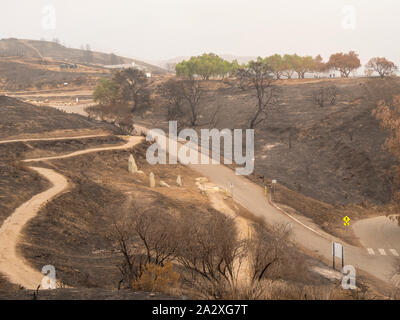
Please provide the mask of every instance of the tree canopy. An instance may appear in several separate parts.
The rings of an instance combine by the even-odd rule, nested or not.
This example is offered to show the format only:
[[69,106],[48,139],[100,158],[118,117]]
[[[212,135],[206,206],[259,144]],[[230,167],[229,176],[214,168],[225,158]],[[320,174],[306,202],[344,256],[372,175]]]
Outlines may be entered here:
[[284,70],[285,72],[285,67],[284,60],[282,56],[278,54],[274,54],[274,55],[267,57],[263,60],[265,61],[267,65],[269,65],[272,71],[277,79],[281,79],[281,75],[282,77]]
[[371,73],[375,72],[378,73],[381,78],[385,78],[384,77],[393,75],[398,69],[398,67],[392,62],[383,57],[376,57],[371,59],[370,59],[366,66],[366,70]]
[[239,63],[235,60],[231,62],[223,59],[217,55],[212,53],[206,54],[205,52],[203,55],[195,57],[191,57],[188,61],[184,60],[176,65],[175,69],[177,77],[183,77],[191,79],[197,76],[201,77],[202,79],[207,80],[211,77],[224,77],[232,72],[239,67]]
[[[352,50],[347,53],[336,53],[331,55],[328,62],[324,62],[322,56],[318,55],[314,57],[308,55],[304,56],[296,54],[288,54],[282,55],[278,54],[274,54],[261,59],[268,65],[272,73],[276,79],[281,79],[284,77],[291,79],[295,73],[299,79],[304,79],[307,73],[311,73],[315,74],[324,73],[330,70],[335,70],[339,71],[342,77],[349,77],[351,72],[361,67],[361,63],[357,53]],[[237,60],[230,62],[212,53],[205,53],[199,56],[192,57],[188,60],[184,60],[175,66],[177,76],[190,79],[199,78],[207,80],[213,77],[224,77],[228,75],[239,75],[241,69],[249,68],[249,64],[239,64]],[[397,66],[384,58],[373,58],[365,67],[371,72],[377,72],[382,78],[391,74],[397,71]]]
[[314,58],[310,56],[300,56],[296,54],[290,55],[291,54],[286,54],[282,56],[278,54],[275,54],[263,59],[268,64],[276,78],[280,80],[283,75],[290,80],[295,72],[299,79],[305,78],[306,73],[312,72],[317,73],[324,72],[326,64],[323,61],[322,57],[319,55]]
[[101,79],[96,88],[93,95],[95,101],[102,105],[130,105],[132,113],[141,113],[150,106],[151,102],[150,91],[148,88],[148,79],[143,71],[133,68],[130,68],[118,71],[114,75],[112,79]]
[[331,55],[329,60],[326,66],[330,69],[336,70],[340,72],[342,77],[349,77],[350,73],[355,70],[361,67],[361,63],[359,57],[358,59],[358,54],[353,51],[348,52],[350,53],[336,53]]
[[[241,81],[246,81],[250,86],[256,90],[254,92],[257,99],[257,107],[253,115],[251,116],[249,124],[250,129],[254,129],[261,124],[266,122],[270,116],[270,112],[277,106],[278,90],[273,84],[276,73],[269,63],[268,59],[259,57],[256,61],[252,60],[244,67],[239,69],[237,75]],[[275,57],[271,59],[277,58]]]
[[118,90],[117,86],[115,82],[109,79],[100,79],[100,80],[93,94],[94,101],[100,104],[101,105],[112,105],[116,103],[118,98],[117,96],[118,94]]

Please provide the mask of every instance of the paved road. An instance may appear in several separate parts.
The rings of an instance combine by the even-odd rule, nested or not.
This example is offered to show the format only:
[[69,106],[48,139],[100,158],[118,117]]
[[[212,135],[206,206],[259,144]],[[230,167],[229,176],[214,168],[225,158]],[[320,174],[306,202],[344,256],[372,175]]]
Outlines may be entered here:
[[[244,177],[236,175],[234,171],[222,164],[197,164],[189,166],[203,176],[207,177],[212,182],[223,188],[229,188],[233,183],[233,196],[234,200],[246,208],[256,216],[263,219],[270,225],[277,224],[291,224],[292,226],[294,239],[297,243],[318,255],[330,260],[332,259],[332,241],[339,242],[344,245],[345,265],[352,265],[357,269],[361,269],[369,273],[382,280],[393,283],[393,278],[397,272],[397,267],[400,263],[399,258],[393,255],[379,255],[371,256],[366,249],[360,248],[344,243],[343,241],[328,234],[316,226],[311,226],[281,211],[277,208],[270,204],[264,193],[264,189]],[[147,133],[149,129],[136,125],[135,127],[137,131]],[[167,151],[171,139],[167,138]],[[178,144],[178,149],[182,147],[182,144]],[[199,152],[196,157],[200,158]],[[340,266],[340,261],[336,264]]]
[[[292,217],[282,212],[269,203],[264,194],[264,190],[244,177],[237,176],[234,171],[223,165],[212,165],[189,165],[200,174],[209,178],[209,180],[223,188],[228,188],[232,182],[234,189],[234,200],[244,206],[257,217],[264,219],[269,224],[292,224],[294,240],[302,246],[327,259],[332,260],[332,240],[344,244],[345,264],[349,264],[367,272],[381,280],[393,283],[399,279],[397,269],[400,264],[400,258],[391,252],[385,255],[381,254],[371,255],[367,248],[377,248],[381,245],[378,239],[373,237],[375,230],[372,228],[358,233],[362,242],[369,245],[364,248],[360,248],[352,246],[324,232],[316,226],[311,226],[307,223],[296,220]],[[389,234],[382,233],[383,238],[389,238],[390,247],[400,253],[395,244],[398,246],[398,233],[397,229],[393,229]],[[137,130],[147,132],[148,129],[140,126],[136,126]],[[364,242],[368,239],[372,242]]]
[[359,237],[360,241],[367,251],[371,256],[382,255],[394,256],[399,257],[400,251],[400,227],[396,216],[391,216],[387,217],[381,216],[355,222],[352,227],[356,235]]

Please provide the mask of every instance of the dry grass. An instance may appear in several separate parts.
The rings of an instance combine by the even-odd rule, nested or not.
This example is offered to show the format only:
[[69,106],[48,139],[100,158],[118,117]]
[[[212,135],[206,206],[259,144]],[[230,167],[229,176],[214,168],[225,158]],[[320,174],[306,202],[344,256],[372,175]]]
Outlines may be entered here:
[[136,291],[155,292],[163,293],[167,294],[171,294],[175,293],[173,288],[177,287],[180,276],[177,272],[174,271],[172,263],[168,262],[163,266],[157,265],[150,263],[145,266],[144,271],[140,278],[134,281],[133,286]]
[[346,216],[350,217],[352,223],[358,220],[376,216],[384,215],[392,212],[393,208],[390,204],[383,206],[377,206],[369,203],[346,205],[348,206],[337,206],[329,204],[313,199],[302,194],[291,190],[281,185],[277,185],[275,202],[285,205],[285,210],[293,214],[297,214],[308,218],[327,232],[346,241],[347,243],[360,246],[358,239],[354,234],[351,229],[345,226],[342,219]]

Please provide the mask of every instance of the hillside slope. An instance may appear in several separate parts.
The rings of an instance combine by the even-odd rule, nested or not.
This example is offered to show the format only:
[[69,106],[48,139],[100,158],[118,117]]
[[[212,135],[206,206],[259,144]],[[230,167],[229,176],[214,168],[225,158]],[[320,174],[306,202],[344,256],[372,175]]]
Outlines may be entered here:
[[12,139],[14,137],[22,137],[27,136],[32,137],[36,134],[40,134],[64,130],[100,130],[108,132],[115,130],[113,126],[102,123],[95,122],[79,115],[73,114],[67,114],[53,108],[41,106],[35,106],[17,99],[5,96],[0,96],[0,140]]
[[[390,96],[395,93],[400,94],[400,83],[398,79],[382,81],[378,79],[359,78],[361,79],[333,79],[319,80],[315,79],[284,81],[276,83],[280,91],[278,107],[270,113],[268,121],[255,129],[255,176],[276,179],[285,186],[314,199],[337,205],[371,202],[377,204],[387,203],[391,198],[392,166],[396,163],[394,157],[382,148],[388,133],[379,127],[379,122],[372,116],[372,111],[376,108],[377,102],[384,95]],[[216,127],[220,129],[248,128],[250,118],[256,111],[255,89],[241,90],[235,80],[229,82],[210,81],[206,84],[207,92],[202,96],[200,117],[207,120],[217,106],[220,110]],[[321,108],[313,101],[313,92],[322,87],[328,87],[333,85],[337,87],[337,101],[335,105],[328,104]],[[162,127],[160,120],[166,117],[166,101],[160,100],[159,105],[146,120]]]
[[[391,168],[395,161],[391,154],[383,150],[383,145],[388,133],[380,128],[379,123],[371,114],[386,88],[391,87],[390,91],[400,91],[399,81],[386,82],[364,79],[345,80],[317,82],[281,86],[280,103],[276,110],[271,113],[268,122],[256,130],[256,174],[277,179],[291,189],[316,199],[335,204],[360,203],[366,201],[380,204],[391,200]],[[246,121],[254,110],[255,101],[249,92],[243,93],[237,90],[221,90],[217,104],[223,99],[230,102],[222,107],[227,111],[231,110],[229,118],[221,117],[219,125],[222,128],[226,126],[237,128],[247,126]],[[337,87],[337,102],[335,106],[327,105],[322,108],[313,102],[313,90],[333,85]],[[211,99],[204,103],[210,103]]]
[[4,58],[0,57],[0,90],[11,91],[34,89],[42,90],[45,89],[64,88],[66,82],[69,87],[80,87],[84,86],[91,87],[95,86],[99,78],[111,77],[111,72],[104,68],[92,66],[78,65],[76,69],[61,69],[62,62],[43,60],[36,58],[24,58],[10,57]]
[[0,56],[5,57],[14,56],[30,58],[50,59],[78,63],[86,63],[102,65],[130,64],[134,61],[135,65],[155,74],[162,74],[166,72],[164,69],[138,60],[118,56],[110,54],[64,47],[63,45],[53,42],[45,41],[12,39],[4,39],[0,40]]

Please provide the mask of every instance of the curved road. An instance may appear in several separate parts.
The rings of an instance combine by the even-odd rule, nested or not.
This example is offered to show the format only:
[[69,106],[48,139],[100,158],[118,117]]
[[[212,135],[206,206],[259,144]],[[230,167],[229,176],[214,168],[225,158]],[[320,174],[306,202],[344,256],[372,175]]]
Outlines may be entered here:
[[[234,200],[242,205],[256,216],[262,219],[271,225],[276,224],[288,224],[292,225],[293,235],[295,242],[317,255],[322,257],[329,261],[332,261],[332,241],[341,243],[344,247],[345,265],[353,265],[356,269],[360,269],[365,271],[379,279],[394,285],[398,284],[399,278],[397,269],[400,264],[400,258],[393,254],[371,256],[367,250],[344,243],[343,241],[323,231],[317,226],[305,221],[299,221],[303,218],[296,218],[285,212],[274,204],[270,203],[264,193],[264,189],[246,178],[238,175],[231,169],[222,164],[211,164],[211,159],[209,159],[209,164],[188,165],[198,172],[223,189],[228,188],[233,184],[233,196]],[[135,124],[136,131],[147,134],[149,129]],[[167,151],[172,139],[167,137]],[[196,157],[200,159],[201,148]],[[178,149],[182,147],[182,143],[178,143]],[[341,265],[338,260],[336,266]],[[397,229],[398,236],[400,229]]]
[[[36,216],[42,206],[49,201],[61,193],[68,189],[69,184],[66,178],[62,175],[50,169],[30,167],[51,182],[52,187],[44,192],[36,195],[16,209],[4,222],[0,228],[0,272],[6,276],[11,282],[22,286],[27,289],[36,289],[41,282],[44,275],[37,270],[31,267],[29,263],[18,253],[17,248],[20,238],[23,229],[29,220]],[[127,149],[131,148],[142,141],[144,137],[129,137],[126,144],[112,147],[94,148],[75,152],[66,155],[24,160],[24,162],[34,162],[68,158],[90,153],[103,151]],[[42,139],[45,140],[76,139],[81,139],[82,137],[72,137],[49,139]],[[29,139],[18,140],[2,141],[0,143],[10,143],[18,141],[29,141]],[[37,139],[30,139],[36,141]]]
[[[228,188],[231,183],[234,185],[234,200],[245,207],[256,216],[262,218],[269,224],[292,224],[294,238],[297,243],[318,255],[330,261],[332,258],[332,241],[338,242],[344,245],[345,264],[353,265],[357,269],[363,270],[381,280],[394,284],[398,283],[400,276],[397,271],[400,264],[400,260],[396,253],[400,254],[399,241],[400,228],[391,226],[390,228],[387,221],[379,220],[379,219],[372,221],[362,220],[354,224],[353,228],[360,239],[365,248],[356,247],[345,243],[340,239],[334,237],[321,230],[318,226],[310,226],[308,222],[302,222],[282,211],[266,199],[263,188],[253,183],[244,177],[237,176],[234,171],[223,165],[191,165],[189,166],[204,176],[208,177],[210,181],[224,188]],[[385,229],[385,232],[381,232],[382,238],[389,244],[385,244],[388,248],[380,248],[383,244],[375,235],[380,233],[379,228]],[[137,131],[145,133],[149,131],[147,127],[135,126]],[[376,248],[378,252],[373,255],[369,249]],[[384,249],[386,254],[378,250]],[[79,113],[84,112],[84,110],[79,110]],[[396,250],[393,253],[390,249]],[[168,142],[172,139],[167,138]]]
[[352,226],[354,232],[361,242],[364,247],[367,248],[367,252],[372,256],[379,255],[389,255],[399,257],[400,251],[400,226],[395,216],[381,216],[372,218],[365,219],[355,222]]

